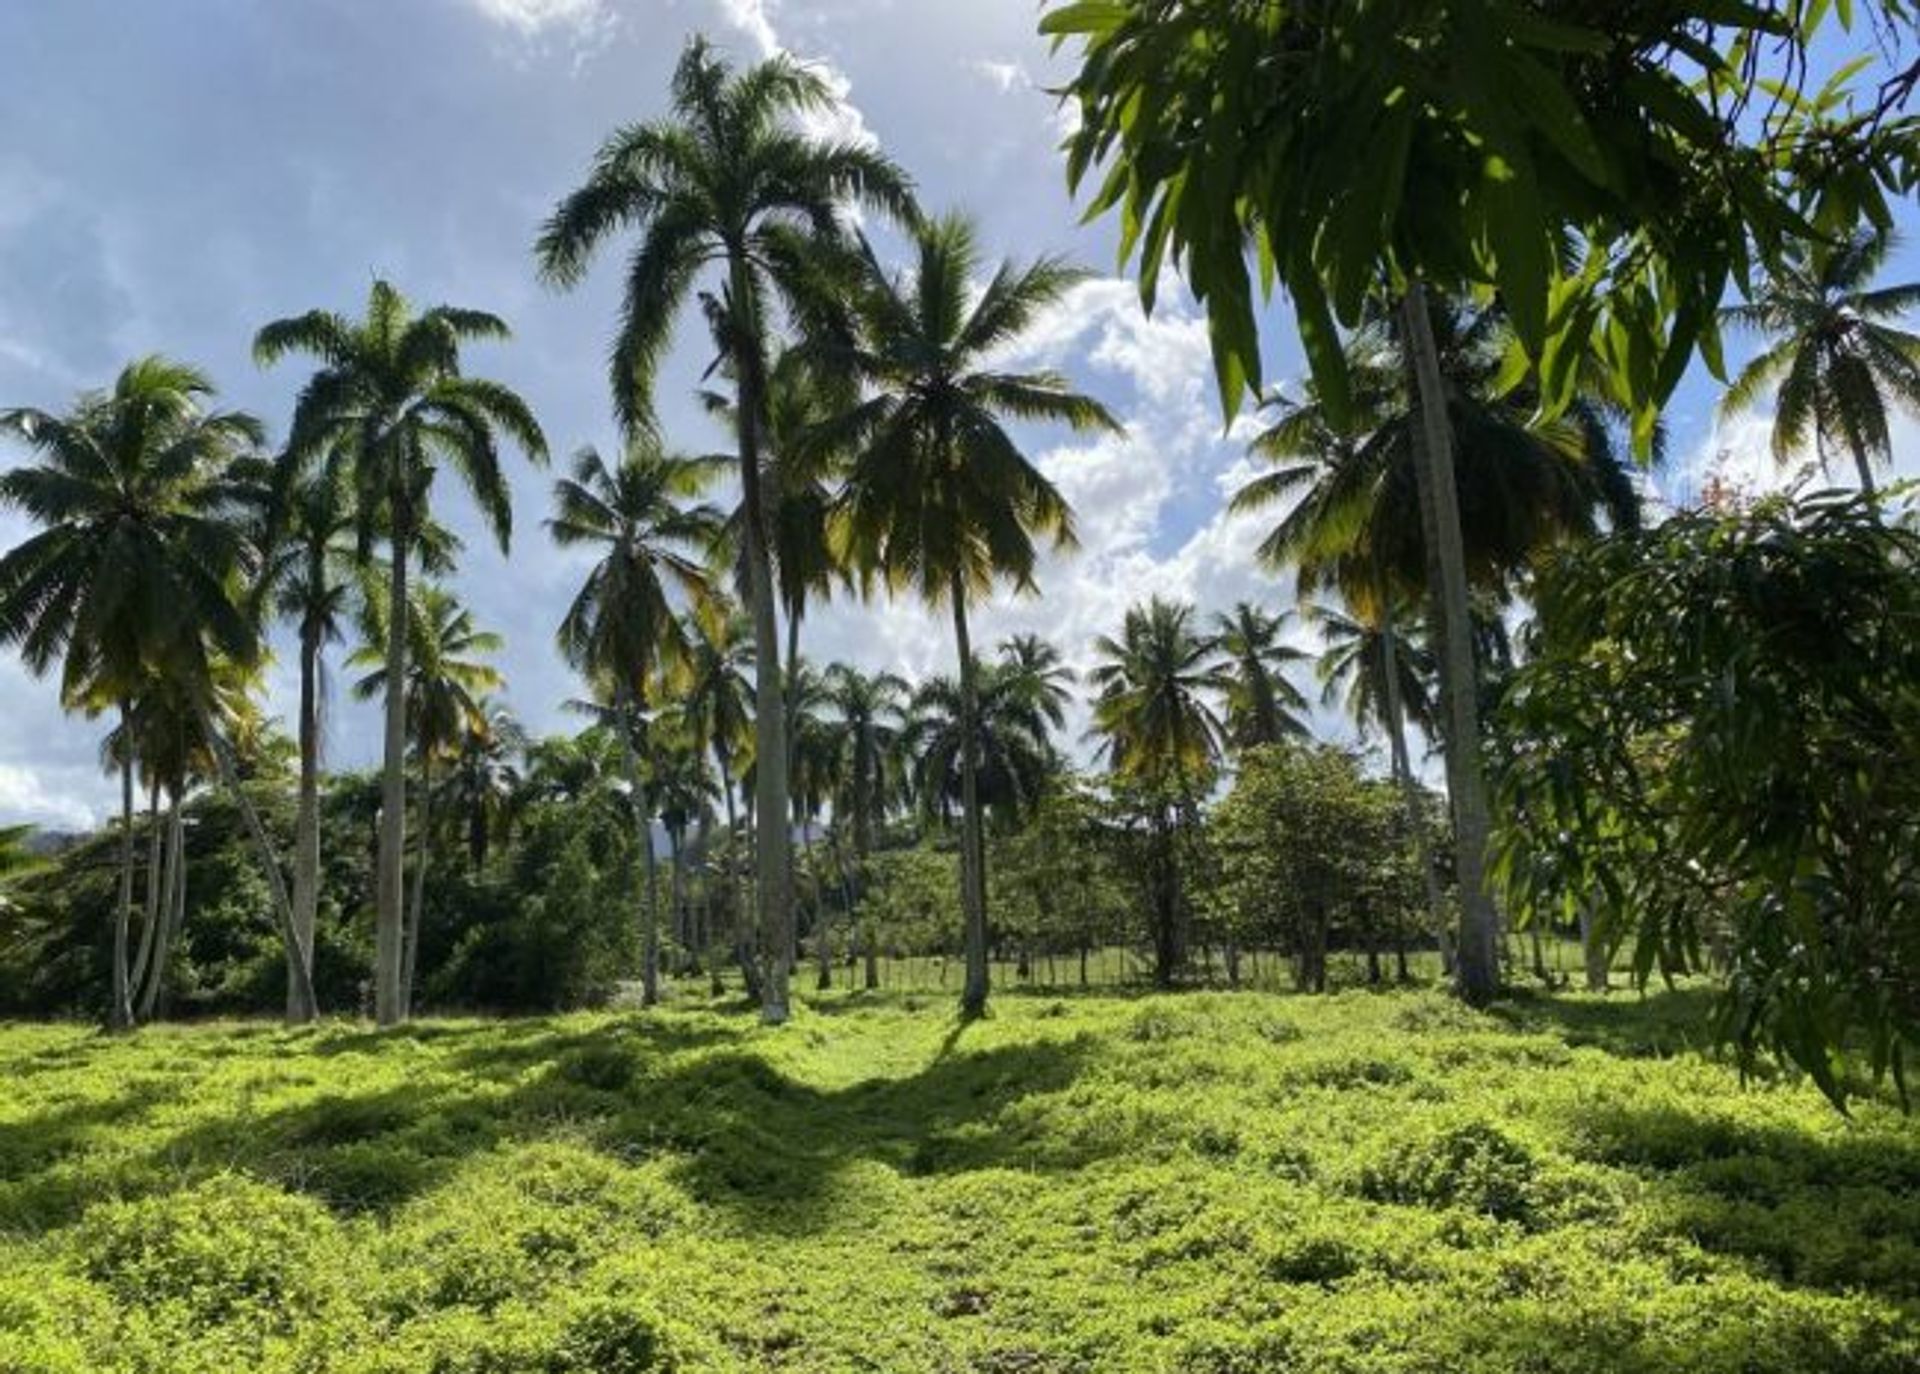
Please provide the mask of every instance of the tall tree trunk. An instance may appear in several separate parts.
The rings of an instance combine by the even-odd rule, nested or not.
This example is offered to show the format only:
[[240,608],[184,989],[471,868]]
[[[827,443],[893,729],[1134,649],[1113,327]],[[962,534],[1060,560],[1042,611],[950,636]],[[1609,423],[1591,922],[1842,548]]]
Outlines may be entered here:
[[730,262],[730,302],[734,318],[733,341],[738,382],[737,429],[743,512],[747,599],[754,627],[755,661],[756,812],[760,820],[756,836],[756,903],[762,961],[760,997],[763,1022],[778,1025],[789,1020],[793,934],[791,838],[784,821],[789,809],[789,773],[778,625],[760,469],[760,429],[764,401],[760,330],[750,269],[742,250]]
[[399,992],[400,1014],[403,1019],[410,1016],[415,984],[418,947],[424,913],[424,900],[426,877],[430,859],[429,830],[432,787],[431,750],[420,748],[422,776],[417,803],[418,835],[415,842],[416,858],[413,874],[410,908],[404,928]]
[[1480,747],[1477,688],[1464,549],[1453,460],[1451,422],[1424,286],[1415,278],[1401,303],[1419,417],[1415,464],[1430,561],[1440,574],[1432,589],[1445,735],[1445,757],[1454,823],[1461,916],[1455,987],[1469,1003],[1482,1004],[1497,994],[1499,975],[1495,913],[1486,882],[1485,865],[1490,822]]
[[741,970],[748,998],[758,1001],[761,995],[758,979],[758,968],[754,957],[750,914],[750,898],[744,872],[736,876],[735,867],[747,838],[736,807],[734,782],[728,752],[722,750],[715,753],[720,768],[728,831],[726,870],[730,910],[733,915],[732,941],[734,957]]
[[669,906],[672,928],[681,950],[681,958],[676,961],[676,967],[685,973],[685,954],[696,947],[691,928],[691,917],[684,904],[683,869],[683,855],[686,843],[685,831],[675,828],[668,828],[667,835],[669,850]]
[[155,949],[161,910],[161,888],[163,876],[163,843],[159,809],[160,785],[157,778],[150,783],[147,810],[148,856],[142,931],[129,983],[129,995],[136,1005],[136,1017]]
[[657,895],[657,863],[639,756],[633,742],[637,726],[637,706],[632,688],[624,683],[618,689],[618,709],[623,763],[634,813],[636,851],[643,857],[645,877],[641,928],[642,944],[642,1006],[651,1007],[659,1002],[659,949]]
[[221,785],[230,795],[255,848],[268,884],[273,914],[282,939],[296,952],[292,965],[296,997],[293,1011],[288,1016],[289,1024],[305,1024],[318,1014],[311,979],[312,966],[311,953],[294,927],[289,895],[268,835],[242,785],[231,748],[217,727],[204,689],[194,694],[194,705],[201,731],[215,762]]
[[118,892],[112,928],[111,1002],[108,1020],[108,1029],[118,1032],[131,1030],[134,1023],[129,987],[128,951],[135,859],[133,827],[134,813],[134,775],[133,740],[130,719],[130,703],[124,700],[120,703],[122,804]]
[[1610,983],[1609,952],[1595,929],[1590,902],[1582,897],[1577,906],[1578,929],[1583,959],[1586,989],[1591,992],[1604,992],[1609,990]]
[[1406,819],[1416,852],[1416,860],[1421,872],[1430,919],[1438,945],[1444,974],[1452,974],[1455,963],[1455,951],[1444,896],[1428,843],[1418,786],[1412,771],[1405,724],[1405,709],[1400,680],[1397,629],[1394,621],[1390,596],[1383,586],[1381,590],[1380,634],[1392,772],[1401,789]]
[[959,666],[961,722],[962,833],[960,863],[961,894],[964,926],[965,974],[961,1004],[962,1016],[976,1017],[984,1013],[989,993],[988,947],[989,933],[985,887],[984,845],[978,795],[978,762],[976,758],[977,685],[967,617],[966,590],[962,576],[956,569],[949,585]]
[[[301,635],[298,722],[299,772],[292,893],[294,926],[307,950],[312,951],[317,926],[318,880],[320,851],[318,801],[319,719],[318,686],[319,644],[317,634],[303,626]],[[296,1013],[294,979],[290,963],[286,1011],[290,1020]]]
[[1850,449],[1854,459],[1862,493],[1870,501],[1877,501],[1877,486],[1871,468],[1869,456],[1864,447],[1857,439],[1850,439]]
[[153,956],[148,966],[146,982],[140,988],[136,1016],[143,1022],[154,1017],[166,982],[173,944],[179,920],[183,855],[183,826],[181,821],[179,792],[169,787],[169,804],[164,826],[165,834],[161,879],[161,898],[158,921],[158,936]]
[[410,539],[403,513],[396,512],[396,524],[392,533],[385,666],[385,705],[382,800],[377,873],[375,999],[376,1024],[385,1027],[400,1023],[406,1014],[402,991],[404,900],[406,710],[406,644],[409,621],[407,574]]

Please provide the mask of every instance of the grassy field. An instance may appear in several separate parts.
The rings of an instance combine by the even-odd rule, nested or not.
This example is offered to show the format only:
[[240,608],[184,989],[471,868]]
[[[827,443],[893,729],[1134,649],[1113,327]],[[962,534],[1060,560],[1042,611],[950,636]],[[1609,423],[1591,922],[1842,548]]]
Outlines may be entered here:
[[1703,994],[1685,990],[1648,999],[1530,998],[1476,1015],[1432,993],[1005,997],[989,1021],[960,1029],[942,999],[823,998],[778,1033],[731,1009],[420,1025],[394,1035],[343,1024],[295,1034],[253,1024],[160,1029],[118,1043],[76,1027],[0,1028],[0,1370],[498,1372],[703,1370],[1068,1371],[1914,1371],[1920,1360],[1920,1130],[1882,1103],[1841,1119],[1804,1084],[1751,1084],[1692,1050]]

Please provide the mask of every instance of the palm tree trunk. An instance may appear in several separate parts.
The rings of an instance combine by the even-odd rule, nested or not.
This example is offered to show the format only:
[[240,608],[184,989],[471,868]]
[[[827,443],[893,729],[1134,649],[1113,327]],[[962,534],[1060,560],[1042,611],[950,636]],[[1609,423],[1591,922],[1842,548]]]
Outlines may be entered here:
[[743,254],[737,252],[730,263],[730,295],[735,317],[734,351],[738,381],[738,446],[743,509],[747,599],[753,622],[755,645],[756,810],[760,820],[756,837],[756,900],[762,968],[760,996],[763,1022],[778,1025],[789,1020],[793,926],[790,834],[785,825],[790,788],[776,603],[760,479],[760,426],[763,401],[759,327],[749,266]]
[[1499,974],[1494,909],[1486,883],[1485,862],[1490,823],[1480,747],[1477,690],[1463,539],[1453,465],[1451,422],[1423,284],[1415,279],[1401,302],[1407,348],[1420,415],[1416,468],[1430,563],[1439,573],[1432,590],[1445,732],[1445,757],[1454,822],[1461,914],[1456,986],[1461,996],[1473,1004],[1485,1003],[1497,993]]
[[179,793],[169,788],[169,805],[164,827],[165,834],[161,876],[161,897],[158,920],[158,935],[153,956],[147,967],[146,981],[140,988],[136,1015],[143,1022],[153,1018],[165,982],[179,917],[180,867],[183,861],[183,827],[180,815]]
[[[317,925],[319,854],[318,781],[319,722],[318,717],[318,637],[304,626],[301,634],[298,732],[299,768],[292,895],[294,926],[306,948],[311,952]],[[294,980],[290,966],[286,1013],[290,1019],[296,1014]]]
[[989,991],[988,948],[989,936],[984,885],[984,850],[978,796],[977,761],[975,757],[976,685],[966,610],[966,588],[957,568],[950,586],[959,669],[961,716],[962,837],[960,861],[961,894],[964,923],[965,971],[961,1008],[963,1016],[976,1017],[985,1012]]
[[1854,438],[1850,443],[1851,452],[1855,462],[1862,494],[1871,502],[1877,501],[1877,487],[1872,472],[1869,457],[1865,448]]
[[128,982],[128,942],[133,899],[134,849],[133,823],[134,813],[134,772],[130,704],[123,700],[120,705],[122,806],[118,893],[112,929],[111,1003],[108,1022],[109,1029],[118,1032],[132,1030],[133,1018]]
[[1440,953],[1444,973],[1452,974],[1455,963],[1455,952],[1443,894],[1427,840],[1417,784],[1413,776],[1405,730],[1405,708],[1400,683],[1397,636],[1390,599],[1383,588],[1381,596],[1380,635],[1388,734],[1393,775],[1401,787],[1406,820],[1416,851],[1416,860],[1421,872],[1430,917]]
[[147,811],[148,856],[142,931],[129,983],[129,995],[137,1004],[145,984],[155,948],[161,909],[161,891],[163,860],[163,843],[159,812],[160,783],[156,779],[150,783]]
[[382,1027],[398,1024],[406,1015],[402,992],[404,895],[406,719],[406,640],[408,628],[407,565],[410,544],[403,514],[396,509],[391,544],[385,682],[382,801],[377,872],[375,988],[375,1020]]
[[411,1015],[411,1002],[414,989],[418,944],[424,912],[425,881],[430,858],[429,829],[432,782],[431,767],[432,753],[422,743],[421,754],[422,777],[418,800],[416,860],[412,876],[412,898],[403,933],[399,995],[400,1016],[404,1019]]
[[641,925],[642,945],[642,1006],[651,1007],[659,1002],[659,952],[657,894],[657,863],[653,844],[651,824],[638,753],[632,743],[637,724],[634,695],[624,683],[618,689],[618,709],[623,763],[634,813],[636,849],[643,856],[645,868],[645,891]]
[[288,1018],[289,1024],[303,1024],[313,1020],[318,1011],[311,980],[311,952],[294,927],[290,898],[269,838],[252,803],[241,784],[231,748],[216,726],[204,689],[194,694],[194,707],[201,731],[215,762],[219,779],[233,800],[254,845],[268,883],[273,912],[281,937],[296,954],[291,965],[295,996]]

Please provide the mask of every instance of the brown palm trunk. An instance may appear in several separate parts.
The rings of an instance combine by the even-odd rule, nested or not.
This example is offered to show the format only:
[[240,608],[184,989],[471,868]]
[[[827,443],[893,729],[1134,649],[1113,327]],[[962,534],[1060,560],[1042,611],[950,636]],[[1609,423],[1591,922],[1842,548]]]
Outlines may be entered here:
[[642,1006],[651,1007],[659,1002],[659,949],[657,895],[657,862],[653,844],[651,823],[638,753],[632,743],[638,720],[633,691],[624,684],[619,689],[618,711],[623,760],[634,817],[636,850],[643,857],[645,880],[641,929],[642,943]]
[[183,826],[181,821],[179,792],[169,787],[169,805],[165,823],[157,938],[153,956],[148,966],[146,982],[140,986],[137,1016],[142,1021],[153,1019],[165,986],[174,938],[178,927],[183,875]]
[[1405,730],[1405,709],[1399,677],[1398,640],[1389,595],[1382,588],[1380,633],[1391,762],[1394,778],[1401,788],[1405,815],[1422,878],[1430,918],[1445,974],[1453,973],[1455,953],[1445,901],[1428,843],[1417,784],[1412,772]]
[[1461,996],[1475,1005],[1489,1001],[1499,990],[1496,918],[1484,871],[1490,822],[1480,748],[1476,675],[1463,542],[1446,394],[1423,285],[1416,278],[1402,300],[1402,313],[1419,417],[1415,463],[1430,567],[1438,572],[1432,586],[1443,712],[1446,721],[1445,756],[1454,824],[1461,913],[1456,985]]
[[129,984],[129,996],[136,1002],[136,1014],[156,946],[161,907],[161,892],[163,860],[163,842],[159,808],[160,785],[156,779],[150,783],[147,811],[148,855],[142,930]]

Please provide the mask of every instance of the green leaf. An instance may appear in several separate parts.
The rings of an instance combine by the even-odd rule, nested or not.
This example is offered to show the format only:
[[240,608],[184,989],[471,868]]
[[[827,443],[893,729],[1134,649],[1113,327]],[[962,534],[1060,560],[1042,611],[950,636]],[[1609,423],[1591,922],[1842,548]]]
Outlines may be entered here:
[[1313,381],[1331,421],[1336,425],[1345,425],[1351,416],[1351,398],[1344,351],[1325,291],[1309,263],[1304,271],[1295,271],[1289,275],[1287,283],[1295,305],[1296,322]]

